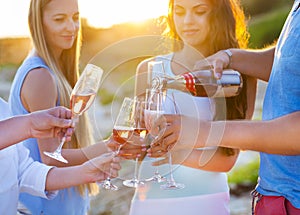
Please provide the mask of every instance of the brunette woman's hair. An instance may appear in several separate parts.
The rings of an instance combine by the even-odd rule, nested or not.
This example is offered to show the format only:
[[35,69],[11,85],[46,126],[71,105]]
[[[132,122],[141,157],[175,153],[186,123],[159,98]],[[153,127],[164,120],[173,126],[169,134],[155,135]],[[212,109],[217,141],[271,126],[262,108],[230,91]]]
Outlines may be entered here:
[[[249,33],[247,29],[247,24],[244,12],[238,0],[206,0],[211,7],[211,9],[208,20],[209,36],[209,40],[207,40],[208,55],[212,55],[220,50],[224,50],[230,48],[247,48],[249,39]],[[234,97],[226,98],[226,108],[224,108],[224,99],[216,98],[216,114],[214,118],[215,120],[236,119],[243,119],[246,117],[247,105],[247,76],[242,75],[243,81],[243,87],[239,95]],[[169,0],[168,15],[166,19],[166,28],[163,34],[169,38],[171,38],[175,41],[172,48],[173,51],[177,51],[182,48],[182,44],[178,43],[181,39],[175,29],[174,16],[174,0]],[[226,149],[227,154],[231,154],[232,150],[230,149]]]
[[[211,5],[211,9],[208,20],[209,36],[209,40],[207,40],[208,54],[209,55],[213,54],[220,50],[231,48],[247,48],[249,39],[249,33],[248,33],[245,15],[238,0],[206,0]],[[220,103],[222,99],[216,99],[217,104],[216,107],[216,113],[215,120],[228,119],[243,119],[246,117],[247,105],[247,76],[242,75],[243,81],[243,87],[241,92],[238,96],[230,98],[226,98],[226,113],[223,113],[224,109]],[[168,37],[174,39],[174,43],[172,49],[174,52],[179,50],[183,47],[176,41],[181,41],[181,39],[176,31],[173,17],[174,7],[174,0],[169,0],[168,15],[166,19],[167,23],[166,28],[163,34]]]

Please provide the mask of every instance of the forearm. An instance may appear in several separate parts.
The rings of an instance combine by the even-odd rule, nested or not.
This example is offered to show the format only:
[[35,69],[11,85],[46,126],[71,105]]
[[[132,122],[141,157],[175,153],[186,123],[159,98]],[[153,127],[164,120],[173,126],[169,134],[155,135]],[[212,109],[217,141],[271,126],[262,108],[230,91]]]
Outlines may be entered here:
[[81,152],[80,158],[82,163],[93,158],[98,157],[98,156],[103,154],[109,151],[107,144],[110,140],[111,139],[106,139],[108,140],[104,140],[100,141],[97,143],[81,149],[79,149]]
[[[42,155],[43,159],[43,163],[47,164],[48,165],[60,167],[71,166],[79,165],[108,151],[107,147],[106,146],[105,141],[110,141],[108,140],[104,140],[97,143],[83,148],[63,149],[62,152],[63,157],[67,160],[68,160],[68,164],[63,163],[55,160],[46,156]],[[57,147],[54,143],[53,145],[55,149],[56,148]],[[51,149],[52,152],[54,149]],[[48,143],[51,144],[53,143]]]
[[17,143],[21,141],[31,137],[28,129],[30,123],[27,115],[22,115],[24,116],[17,116],[4,120],[0,122],[0,150],[7,147]]
[[256,51],[254,50],[230,49],[232,53],[233,54],[231,59],[230,68],[234,69],[244,74],[260,79],[264,81],[268,81],[273,63],[274,53],[275,49],[274,47],[263,50]]
[[219,148],[215,150],[210,150],[206,151],[194,149],[191,153],[184,161],[182,164],[183,165],[193,168],[209,171],[224,172],[228,172],[234,165],[237,159],[239,153],[238,150],[233,150],[235,151],[233,155],[227,155],[221,150],[223,149]]
[[[274,120],[266,121],[227,121],[225,124],[225,129],[220,142],[207,142],[208,145],[217,144],[221,146],[233,148],[237,148],[243,150],[250,150],[264,152],[272,154],[297,155],[300,154],[300,137],[299,133],[300,127],[300,112],[297,112],[278,118]],[[212,122],[215,123],[220,123],[219,127],[222,122]]]
[[70,167],[60,168],[55,167],[50,170],[47,175],[46,184],[45,190],[49,191],[58,190],[62,189],[67,188],[81,184],[89,183],[89,179],[87,178],[86,178],[85,174],[82,174],[81,167],[82,166],[74,166]]

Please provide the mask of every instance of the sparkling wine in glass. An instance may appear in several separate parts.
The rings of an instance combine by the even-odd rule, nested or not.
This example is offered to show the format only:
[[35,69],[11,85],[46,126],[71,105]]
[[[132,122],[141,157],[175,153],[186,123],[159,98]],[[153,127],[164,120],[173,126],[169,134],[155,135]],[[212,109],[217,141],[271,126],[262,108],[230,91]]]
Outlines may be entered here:
[[[149,132],[149,138],[153,140],[151,142],[155,141],[159,136],[160,130],[157,128],[153,128],[152,124],[153,125],[156,119],[157,119],[164,114],[163,107],[162,108],[163,101],[165,97],[165,92],[160,89],[146,89],[146,106],[144,114],[145,116],[145,126],[146,128]],[[159,183],[164,181],[167,179],[159,173],[159,169],[157,165],[154,175],[150,178],[145,180],[148,181],[155,181]]]
[[[182,189],[186,186],[185,185],[181,183],[177,183],[174,178],[173,173],[172,155],[170,150],[168,150],[168,159],[170,171],[169,176],[166,183],[160,186],[161,189],[166,190],[173,190]],[[178,108],[176,103],[174,94],[175,93],[171,92],[171,96],[167,96],[166,101],[164,105],[165,109],[171,110],[170,111],[170,112],[166,110],[166,112],[168,112],[171,114],[179,114]]]
[[[146,106],[146,102],[141,100],[138,100],[136,97],[134,104],[135,107],[134,112],[135,127],[134,132],[134,136],[138,137],[138,141],[136,141],[132,144],[136,144],[140,145],[144,144],[148,134],[148,131],[145,126],[144,113],[144,111]],[[134,174],[133,178],[126,180],[123,181],[123,185],[127,186],[128,187],[133,187],[135,188],[139,186],[144,184],[144,182],[139,180],[138,177],[138,165],[139,159],[143,160],[143,158],[146,154],[146,152],[143,152],[141,157],[136,157],[135,159]]]
[[[135,128],[134,111],[134,99],[127,97],[125,97],[113,127],[113,138],[119,145],[116,151],[114,153],[116,157],[119,153],[119,152],[123,145],[131,141],[130,139],[134,133]],[[118,186],[114,185],[111,181],[110,177],[107,177],[101,184],[102,187],[106,189],[115,191],[119,189]]]
[[[70,100],[71,107],[72,113],[72,120],[75,126],[79,119],[79,116],[83,114],[87,110],[89,109],[93,102],[100,85],[101,78],[104,71],[99,67],[92,64],[87,64],[83,72],[76,83],[71,93]],[[65,137],[63,137],[57,149],[53,152],[44,152],[44,154],[52,158],[65,163],[69,162],[62,156],[61,151],[63,146],[65,142]]]

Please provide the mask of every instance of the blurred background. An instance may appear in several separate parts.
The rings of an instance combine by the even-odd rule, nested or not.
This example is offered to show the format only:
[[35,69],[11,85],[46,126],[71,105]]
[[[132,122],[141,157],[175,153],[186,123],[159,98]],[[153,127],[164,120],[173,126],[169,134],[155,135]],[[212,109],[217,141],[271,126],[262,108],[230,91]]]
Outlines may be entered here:
[[[101,65],[105,72],[95,105],[89,111],[96,126],[95,137],[101,139],[110,136],[114,116],[124,96],[133,96],[134,82],[134,76],[137,64],[142,60],[155,54],[155,51],[149,49],[153,44],[154,39],[161,34],[162,29],[158,21],[167,11],[168,0],[130,0],[126,1],[118,0],[105,1],[97,0],[79,0],[82,18],[83,40],[80,62],[81,70],[89,62]],[[16,71],[28,53],[31,47],[27,23],[27,10],[30,0],[14,1],[0,0],[0,96],[7,100],[11,84]],[[248,27],[250,34],[250,41],[249,48],[263,48],[275,43],[294,0],[240,0],[248,19]],[[231,191],[231,215],[250,215],[250,191],[256,184],[259,159],[256,152],[242,152],[236,166],[228,174]],[[127,215],[134,189],[122,187],[119,192],[103,191],[92,200],[90,215]],[[265,91],[266,83],[259,81],[255,112],[253,120],[260,120],[262,103]],[[132,173],[133,163],[129,162],[125,163],[127,171],[122,173],[125,178],[127,173]],[[115,182],[121,184],[120,180]]]

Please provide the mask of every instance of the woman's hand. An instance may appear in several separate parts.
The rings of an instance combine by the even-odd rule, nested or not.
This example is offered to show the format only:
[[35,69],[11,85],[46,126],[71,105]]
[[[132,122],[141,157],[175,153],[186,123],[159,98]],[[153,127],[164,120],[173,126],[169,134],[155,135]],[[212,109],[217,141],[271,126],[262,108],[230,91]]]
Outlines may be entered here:
[[[149,146],[147,136],[145,130],[145,134],[134,132],[133,133],[126,141],[121,147],[120,152],[119,150],[118,156],[119,156],[126,159],[133,159],[138,158],[136,157],[143,159],[146,154],[147,149]],[[107,145],[112,151],[116,152],[120,146],[121,143],[117,142],[111,135],[109,142],[108,141]]]
[[109,175],[110,178],[114,178],[118,176],[118,173],[121,168],[120,162],[120,158],[114,156],[114,153],[110,152],[112,153],[106,153],[101,155],[86,162],[82,165],[83,171],[82,173],[86,176],[89,183],[94,182],[101,181],[105,180]]

